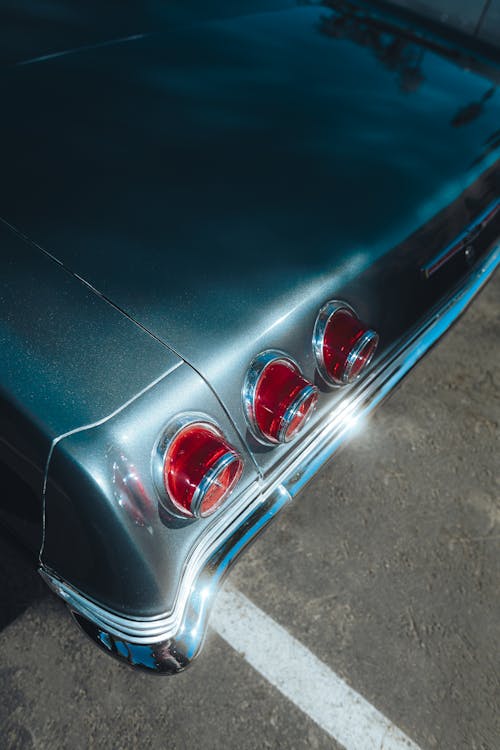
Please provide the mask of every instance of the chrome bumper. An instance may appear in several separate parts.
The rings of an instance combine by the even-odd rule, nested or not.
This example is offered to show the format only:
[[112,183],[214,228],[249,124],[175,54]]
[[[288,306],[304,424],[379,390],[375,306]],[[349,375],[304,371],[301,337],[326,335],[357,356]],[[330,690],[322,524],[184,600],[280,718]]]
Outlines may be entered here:
[[171,612],[148,618],[125,617],[109,611],[91,601],[44,567],[40,567],[40,574],[52,589],[64,599],[79,625],[101,648],[132,666],[163,674],[174,674],[186,668],[199,652],[205,635],[210,608],[223,578],[232,563],[244,548],[253,540],[335,452],[347,437],[353,425],[366,416],[383,400],[414,365],[438,340],[455,321],[500,264],[500,246],[487,256],[461,289],[399,346],[387,352],[360,383],[346,390],[346,398],[332,412],[328,420],[310,434],[273,474],[265,478],[243,508],[239,503],[228,525],[207,539],[192,555],[186,566],[174,608]]

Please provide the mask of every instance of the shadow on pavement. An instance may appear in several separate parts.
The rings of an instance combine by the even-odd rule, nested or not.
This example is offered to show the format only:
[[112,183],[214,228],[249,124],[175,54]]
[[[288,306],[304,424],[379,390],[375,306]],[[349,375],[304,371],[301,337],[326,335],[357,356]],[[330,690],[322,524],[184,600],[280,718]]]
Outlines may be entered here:
[[0,528],[0,631],[2,630],[25,611],[31,604],[49,595],[48,590],[36,571],[34,561],[29,558],[28,553],[24,551],[5,528]]
[[[48,590],[36,571],[36,555],[21,545],[0,519],[0,631],[20,615],[34,602],[49,594]],[[0,462],[0,475],[2,482],[2,493],[0,497],[0,507],[3,519],[8,519],[9,525],[22,524],[26,539],[30,539],[34,550],[40,547],[40,506],[34,492],[23,482],[4,464]]]

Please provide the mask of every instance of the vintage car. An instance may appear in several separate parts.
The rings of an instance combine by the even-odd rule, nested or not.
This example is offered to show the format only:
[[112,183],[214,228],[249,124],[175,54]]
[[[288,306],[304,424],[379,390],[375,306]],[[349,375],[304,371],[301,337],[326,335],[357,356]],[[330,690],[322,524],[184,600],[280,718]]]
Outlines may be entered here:
[[32,57],[4,60],[1,70],[0,293],[0,459],[4,477],[16,477],[15,491],[3,495],[0,518],[30,549],[43,579],[65,601],[79,625],[101,648],[129,664],[158,673],[175,673],[186,667],[199,652],[216,590],[236,557],[296,495],[347,438],[353,424],[373,410],[462,313],[500,263],[499,72],[497,51],[385,7],[364,2],[214,2],[165,5],[158,29],[69,48],[65,41]]

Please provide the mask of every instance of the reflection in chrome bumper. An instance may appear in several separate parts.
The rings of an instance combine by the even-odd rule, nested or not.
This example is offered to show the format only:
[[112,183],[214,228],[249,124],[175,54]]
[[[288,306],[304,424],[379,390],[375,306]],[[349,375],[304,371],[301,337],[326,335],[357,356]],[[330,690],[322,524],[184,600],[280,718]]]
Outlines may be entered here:
[[216,592],[225,573],[238,555],[335,452],[348,435],[353,424],[370,413],[453,323],[500,264],[500,248],[496,248],[483,262],[463,287],[409,337],[386,354],[358,384],[346,389],[346,398],[333,410],[328,419],[302,441],[298,441],[299,450],[293,451],[253,494],[243,508],[238,503],[238,513],[234,514],[226,528],[213,534],[200,550],[195,551],[186,567],[174,608],[171,612],[154,617],[142,618],[125,617],[109,611],[94,603],[45,568],[40,568],[40,573],[52,589],[65,600],[80,626],[104,650],[133,666],[163,674],[172,674],[183,670],[198,653],[202,645],[210,609]]

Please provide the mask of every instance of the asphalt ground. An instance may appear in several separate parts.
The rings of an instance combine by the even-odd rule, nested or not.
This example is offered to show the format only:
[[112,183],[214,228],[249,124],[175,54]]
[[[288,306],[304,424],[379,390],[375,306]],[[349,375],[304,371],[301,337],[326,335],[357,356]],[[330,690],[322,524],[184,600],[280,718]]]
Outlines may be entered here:
[[[393,395],[239,561],[227,581],[232,591],[240,592],[267,617],[266,622],[277,623],[323,665],[376,708],[423,750],[499,750],[500,742],[500,277],[498,273],[448,335],[413,371]],[[339,748],[337,741],[298,706],[303,704],[284,695],[297,693],[297,685],[276,685],[253,668],[248,654],[233,649],[212,629],[200,657],[187,672],[172,678],[159,678],[132,671],[98,651],[74,626],[61,602],[46,589],[12,542],[2,536],[0,542],[0,749],[130,748]],[[255,651],[264,646],[268,634],[257,625],[250,634]],[[359,720],[356,705],[342,711],[343,719],[354,724]],[[301,695],[316,687],[306,679],[299,687]],[[316,708],[326,714],[327,690]],[[213,620],[221,620],[220,600]]]

